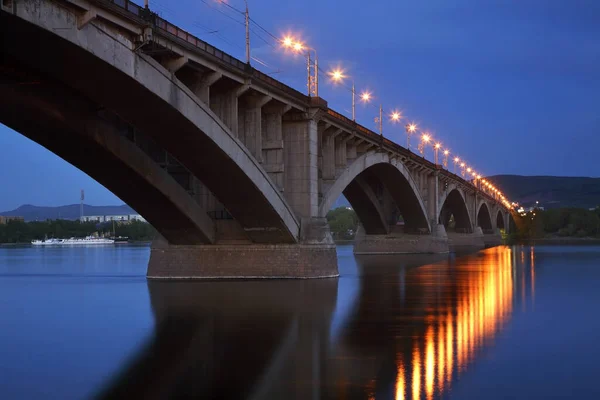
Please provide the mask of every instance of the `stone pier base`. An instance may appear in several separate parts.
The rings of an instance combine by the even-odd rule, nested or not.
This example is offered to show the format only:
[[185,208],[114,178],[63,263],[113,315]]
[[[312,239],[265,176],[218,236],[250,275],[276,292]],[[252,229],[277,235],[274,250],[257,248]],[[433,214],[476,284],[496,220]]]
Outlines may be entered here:
[[495,234],[484,234],[483,236],[483,240],[486,248],[487,247],[491,247],[498,246],[503,244],[503,242],[501,234],[497,233]]
[[175,245],[153,245],[147,272],[147,279],[235,279],[296,278],[322,278],[338,276],[337,257],[335,245],[308,244],[268,245],[252,244],[248,245],[197,245],[193,246]]
[[479,227],[474,233],[470,233],[466,234],[452,232],[448,233],[449,245],[452,250],[470,249],[482,249],[485,247],[484,236]]
[[325,218],[310,218],[301,220],[301,244],[258,244],[240,241],[237,234],[224,235],[221,241],[211,245],[170,245],[160,237],[152,243],[147,275],[148,279],[298,279],[338,277],[338,273],[336,248],[329,231],[329,227]]
[[354,247],[354,254],[424,254],[449,253],[448,239],[442,224],[441,228],[437,228],[433,234],[425,234],[421,235],[415,234],[393,233],[386,235],[366,235],[360,226],[357,232]]

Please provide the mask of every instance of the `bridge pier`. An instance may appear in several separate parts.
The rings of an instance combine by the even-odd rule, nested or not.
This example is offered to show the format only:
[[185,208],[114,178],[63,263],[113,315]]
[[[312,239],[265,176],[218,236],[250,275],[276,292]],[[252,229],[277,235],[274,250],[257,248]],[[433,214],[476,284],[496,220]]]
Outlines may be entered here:
[[502,245],[503,243],[502,237],[500,232],[497,228],[493,232],[483,234],[483,240],[486,248],[487,247],[492,247]]
[[151,253],[147,275],[147,279],[263,279],[270,278],[277,279],[286,278],[301,279],[338,277],[336,246],[331,237],[326,219],[322,218],[302,219],[301,226],[301,242],[296,244],[263,244],[244,242],[233,233],[221,232],[220,239],[215,245],[172,245],[160,237],[151,244]]
[[363,228],[360,224],[355,238],[354,249],[354,254],[426,254],[449,253],[448,238],[443,225],[436,225],[433,233],[427,234],[411,234],[402,232],[396,230],[388,234],[378,235],[366,235]]
[[484,235],[480,227],[475,227],[474,232],[472,233],[462,233],[448,232],[449,245],[453,251],[464,249],[481,249],[485,248]]

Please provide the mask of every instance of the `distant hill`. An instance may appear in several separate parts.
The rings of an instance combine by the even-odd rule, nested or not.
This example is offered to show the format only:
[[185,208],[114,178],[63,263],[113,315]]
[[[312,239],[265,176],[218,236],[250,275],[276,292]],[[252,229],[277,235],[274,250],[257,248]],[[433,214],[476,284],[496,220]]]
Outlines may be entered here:
[[592,208],[600,205],[600,178],[576,177],[535,176],[503,175],[489,176],[489,180],[495,183],[506,195],[511,201],[515,201],[524,206],[533,206],[537,200],[544,208],[576,207],[585,208]]
[[[12,211],[0,212],[0,215],[7,216],[20,216],[24,217],[25,221],[34,221],[38,220],[43,221],[49,219],[58,219],[75,220],[79,218],[80,214],[80,204],[72,204],[68,205],[55,207],[47,207],[31,205],[23,205]],[[126,205],[114,206],[94,206],[83,204],[84,215],[90,216],[97,215],[124,215],[137,214],[132,208]]]

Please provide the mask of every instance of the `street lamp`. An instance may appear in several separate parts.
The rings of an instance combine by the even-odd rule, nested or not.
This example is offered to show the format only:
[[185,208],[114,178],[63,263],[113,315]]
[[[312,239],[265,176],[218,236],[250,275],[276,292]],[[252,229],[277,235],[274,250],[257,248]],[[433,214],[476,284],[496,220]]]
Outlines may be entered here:
[[449,150],[445,149],[443,153],[444,154],[443,163],[444,168],[448,169],[448,158],[450,153]]
[[405,125],[405,127],[407,135],[407,149],[410,150],[410,136],[415,133],[415,132],[417,128],[416,124],[412,123]]
[[[335,83],[341,82],[348,76],[344,75],[344,71],[340,69],[336,69],[331,71],[330,70],[329,74],[331,78]],[[351,88],[352,96],[352,120],[356,122],[355,111],[355,88],[354,79],[352,82],[352,90]]]
[[429,134],[428,133],[424,133],[421,138],[421,141],[418,147],[418,149],[420,153],[424,158],[425,156],[425,146],[430,142],[431,138]]
[[435,143],[433,147],[434,147],[434,162],[437,166],[438,164],[438,154],[439,150],[441,147],[441,143],[437,142],[438,143]]
[[465,175],[465,169],[466,165],[463,161],[460,165],[461,169],[461,175],[464,179]]
[[[305,51],[304,55],[307,57],[307,79],[308,97],[313,96],[318,97],[318,57],[316,49],[307,46],[303,43],[290,36],[286,36],[281,41],[282,45],[287,48],[288,48],[297,53],[301,53]],[[314,63],[311,63],[311,51],[314,51]]]
[[456,167],[457,163],[461,162],[459,157],[455,157],[453,161],[454,161],[453,172],[455,175],[456,173]]

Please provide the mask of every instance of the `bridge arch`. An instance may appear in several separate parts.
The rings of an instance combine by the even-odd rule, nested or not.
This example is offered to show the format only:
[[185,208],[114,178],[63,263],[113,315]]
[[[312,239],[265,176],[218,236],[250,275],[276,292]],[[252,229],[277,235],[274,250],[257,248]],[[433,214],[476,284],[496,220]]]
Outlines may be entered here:
[[481,203],[478,209],[477,216],[477,225],[483,229],[481,230],[492,230],[493,228],[491,216],[488,206],[485,201]]
[[[424,228],[431,231],[425,207],[418,189],[409,172],[401,161],[391,157],[386,153],[371,151],[360,156],[342,172],[325,194],[319,208],[319,216],[325,217],[337,198],[354,185],[356,180],[368,175],[375,176],[387,189],[405,219],[405,226],[409,229]],[[375,212],[376,202],[368,216],[359,217],[362,223],[368,219],[374,220],[383,218],[380,211]],[[376,233],[367,231],[367,233]]]
[[504,219],[504,215],[501,209],[500,208],[497,212],[496,219],[496,228],[501,229],[499,230],[504,230],[506,229]]
[[458,187],[450,187],[443,201],[442,206],[440,209],[439,222],[444,225],[448,231],[451,217],[454,217],[454,231],[462,233],[472,233],[472,227],[471,218],[468,210],[464,193]]
[[[138,129],[172,155],[208,188],[241,225],[253,242],[295,243],[299,238],[299,222],[292,209],[260,164],[215,114],[172,74],[152,59],[135,51],[137,45],[125,35],[114,35],[110,27],[98,19],[78,30],[76,13],[57,4],[42,2],[39,10],[18,17],[5,14],[0,25],[0,53],[15,59],[24,69],[34,70],[45,79],[51,80],[110,110]],[[116,176],[100,182],[110,187],[109,179],[122,179]],[[19,31],[20,41],[9,40]],[[21,43],[29,43],[27,50]],[[144,106],[140,106],[140,99],[144,99]]]
[[[215,225],[203,208],[199,206],[180,184],[131,141],[119,134],[118,128],[91,111],[91,107],[82,98],[70,97],[59,88],[47,82],[41,82],[36,85],[0,85],[0,121],[64,159],[88,174],[130,205],[141,214],[171,243],[182,244],[215,243]],[[55,100],[59,94],[61,102]]]

